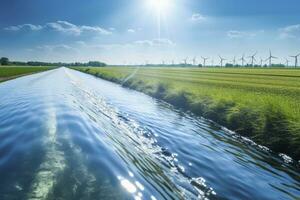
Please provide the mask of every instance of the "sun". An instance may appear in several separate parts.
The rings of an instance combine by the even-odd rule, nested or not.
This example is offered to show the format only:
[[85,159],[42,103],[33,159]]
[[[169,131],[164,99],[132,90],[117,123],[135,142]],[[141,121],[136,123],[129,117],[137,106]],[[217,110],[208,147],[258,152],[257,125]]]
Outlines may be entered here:
[[170,6],[170,2],[169,1],[171,0],[148,0],[149,2],[149,6],[153,9],[159,12],[162,12],[166,11],[169,7]]

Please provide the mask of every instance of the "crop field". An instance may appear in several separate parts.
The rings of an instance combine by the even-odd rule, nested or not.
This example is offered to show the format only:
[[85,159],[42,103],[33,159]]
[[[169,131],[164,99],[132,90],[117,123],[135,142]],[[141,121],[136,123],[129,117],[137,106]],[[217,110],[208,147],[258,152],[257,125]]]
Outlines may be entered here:
[[16,66],[12,66],[4,67],[0,66],[0,82],[3,81],[7,80],[24,75],[30,74],[38,72],[40,72],[51,69],[51,67],[38,67]]
[[212,68],[208,69],[192,68],[139,68],[111,67],[109,68],[75,68],[77,69],[123,85],[143,92],[157,98],[162,99],[176,106],[193,112],[197,114],[213,120],[245,136],[252,138],[253,140],[270,148],[277,152],[284,152],[300,159],[300,70],[294,69],[236,69],[232,68],[224,69]]

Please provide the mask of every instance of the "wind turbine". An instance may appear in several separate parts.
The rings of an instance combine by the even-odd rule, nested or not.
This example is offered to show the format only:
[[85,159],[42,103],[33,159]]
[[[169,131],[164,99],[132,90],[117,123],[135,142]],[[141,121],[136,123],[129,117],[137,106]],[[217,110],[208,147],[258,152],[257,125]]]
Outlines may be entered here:
[[290,62],[287,58],[286,60],[286,67],[289,67],[289,62]]
[[188,58],[187,56],[185,59],[183,59],[185,67],[187,64]]
[[277,59],[277,57],[274,57],[272,54],[271,50],[268,52],[270,53],[269,57],[265,60],[268,61],[269,59],[269,67],[273,66],[272,65],[272,59]]
[[175,63],[173,59],[172,61],[172,65],[174,66],[174,62]]
[[232,61],[234,67],[236,64],[236,57],[235,55]]
[[223,63],[226,59],[221,57],[219,54],[220,61],[221,67],[222,68],[223,67]]
[[210,58],[204,57],[201,56],[201,57],[203,60],[203,67],[206,67],[206,61]]
[[254,61],[256,61],[255,57],[257,54],[257,52],[251,56],[250,56],[247,58],[251,58],[251,66],[254,67]]
[[260,59],[260,67],[263,67],[263,61],[264,61],[261,57]]
[[197,58],[195,56],[192,61],[193,61],[193,66],[197,65],[196,64]]
[[290,56],[290,57],[295,58],[295,68],[297,68],[298,64],[298,58],[300,55],[300,53],[294,56]]
[[211,62],[211,66],[214,67],[214,58],[212,58]]
[[245,59],[245,54],[243,54],[241,58],[239,60],[243,61],[242,62],[242,67],[244,67],[244,64],[246,60]]

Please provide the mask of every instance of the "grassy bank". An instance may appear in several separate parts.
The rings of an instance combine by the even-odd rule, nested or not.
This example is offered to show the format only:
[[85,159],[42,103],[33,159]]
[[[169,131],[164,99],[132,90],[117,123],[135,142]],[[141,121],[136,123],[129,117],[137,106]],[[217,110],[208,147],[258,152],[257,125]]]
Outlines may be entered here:
[[141,91],[152,96],[166,101],[178,107],[189,110],[223,125],[236,132],[270,148],[274,151],[285,153],[299,160],[300,154],[300,70],[284,69],[207,69],[185,68],[142,68],[137,71],[133,68],[78,68],[77,69],[114,82],[121,83],[125,86]]
[[0,82],[1,82],[15,78],[25,75],[26,75],[39,72],[45,71],[53,68],[54,67],[40,67],[18,66],[9,66],[3,67],[5,66],[0,66]]

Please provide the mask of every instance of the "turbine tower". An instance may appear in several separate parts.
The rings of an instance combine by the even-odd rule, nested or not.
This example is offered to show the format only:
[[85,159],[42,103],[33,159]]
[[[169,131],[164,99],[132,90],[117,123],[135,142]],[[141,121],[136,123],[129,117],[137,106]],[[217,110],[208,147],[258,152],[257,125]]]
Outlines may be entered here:
[[257,52],[251,56],[247,57],[250,58],[251,58],[251,66],[254,67],[254,61],[256,61],[255,55],[256,57],[257,53]]
[[274,57],[272,54],[271,50],[268,52],[270,53],[268,59],[267,57],[266,61],[269,61],[269,67],[273,66],[272,65],[272,59],[277,59],[277,57]]
[[246,60],[245,59],[245,54],[243,54],[243,55],[240,59],[242,62],[242,67],[244,67],[244,64]]
[[235,55],[232,61],[234,67],[236,64],[236,57]]
[[203,60],[203,67],[206,67],[206,61],[210,58],[204,57],[201,56],[201,57]]
[[289,62],[290,62],[287,58],[286,60],[286,67],[289,67]]
[[263,61],[264,61],[261,57],[260,59],[260,67],[263,67]]
[[185,59],[183,59],[185,67],[187,64],[188,58],[187,56]]
[[289,56],[295,59],[295,68],[297,68],[298,64],[298,58],[300,55],[300,53],[294,56]]
[[223,63],[226,59],[221,57],[219,54],[221,69],[223,67]]
[[192,61],[193,61],[193,66],[197,65],[196,64],[197,58],[195,56]]

